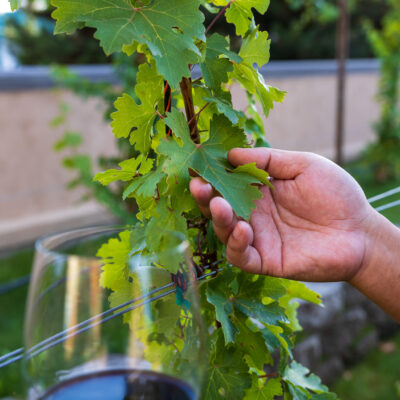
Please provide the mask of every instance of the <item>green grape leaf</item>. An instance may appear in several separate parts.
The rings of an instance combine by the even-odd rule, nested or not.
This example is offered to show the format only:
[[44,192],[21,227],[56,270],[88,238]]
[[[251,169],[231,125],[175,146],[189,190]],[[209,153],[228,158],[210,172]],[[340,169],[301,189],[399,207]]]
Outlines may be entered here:
[[[337,399],[337,396],[333,393],[329,392],[327,387],[321,383],[321,379],[315,375],[310,373],[308,369],[295,361],[294,360],[291,364],[286,366],[282,378],[284,382],[288,385],[290,391],[295,398],[304,399],[323,399],[330,400]],[[309,390],[314,392],[310,394]]]
[[127,263],[128,257],[132,250],[131,243],[131,232],[128,230],[119,233],[118,238],[111,238],[108,242],[103,244],[99,249],[96,256],[99,257],[103,260],[104,265],[102,268],[102,272],[100,282],[103,287],[113,289],[114,285],[129,274],[129,269]]
[[244,40],[241,48],[239,54],[246,64],[249,65],[257,64],[259,68],[268,63],[270,56],[270,40],[268,40],[268,33],[259,31],[255,28]]
[[184,117],[182,118],[183,114],[176,108],[175,107],[170,110],[172,111],[167,113],[167,117],[164,121],[165,124],[170,128],[171,128],[172,132],[176,139],[176,140],[181,147],[183,143],[183,137],[180,136],[185,133],[187,129],[188,125],[188,124],[185,118]]
[[[141,298],[151,291],[164,286],[172,281],[169,273],[163,269],[156,267],[142,264],[146,260],[145,256],[139,255],[136,265],[134,255],[130,261],[133,271],[127,276],[121,276],[121,279],[115,281],[112,288],[113,292],[109,295],[110,307],[116,307],[131,301],[136,298]],[[132,329],[136,332],[141,331],[140,335],[144,340],[151,333],[159,333],[171,339],[174,338],[173,333],[180,315],[180,308],[176,304],[174,294],[152,304],[152,306],[144,307],[142,311],[137,310],[130,311],[124,314],[124,322],[130,324]],[[116,313],[133,305],[129,304],[124,307],[117,310]],[[151,320],[151,325],[147,323]]]
[[239,63],[243,60],[237,54],[229,50],[229,43],[226,38],[218,34],[212,34],[207,40],[206,44],[205,57],[204,61],[200,65],[203,78],[207,86],[219,92],[221,84],[228,81],[228,73],[234,70],[231,60]]
[[[250,318],[254,318],[267,325],[275,325],[279,323],[288,321],[283,310],[275,300],[265,306],[254,294],[262,292],[263,284],[263,280],[250,281],[245,274],[240,274],[236,277],[230,269],[228,269],[209,282],[207,289],[207,300],[215,306],[217,319],[221,324],[226,343],[233,343],[235,335],[239,330],[234,321],[239,318],[241,313]],[[232,284],[236,289],[233,295],[227,295],[231,292]]]
[[284,296],[286,292],[286,289],[283,283],[282,284],[282,279],[263,275],[264,276],[259,276],[258,279],[262,281],[262,295],[272,299],[277,300]]
[[245,118],[245,114],[243,112],[235,110],[232,105],[230,100],[228,100],[218,96],[215,96],[211,97],[204,97],[204,98],[207,102],[215,104],[217,107],[217,109],[220,114],[224,114],[234,125],[238,124],[240,118]]
[[[197,145],[191,141],[187,124],[179,135],[183,142],[182,148],[175,140],[168,140],[161,143],[157,149],[158,152],[169,158],[165,163],[165,171],[168,176],[168,182],[170,186],[179,185],[179,187],[187,188],[190,180],[189,169],[196,171],[200,176],[211,184],[231,205],[236,214],[244,218],[249,219],[251,211],[255,206],[254,201],[262,196],[258,188],[252,185],[260,181],[249,174],[243,172],[235,173],[226,159],[226,152],[234,147],[244,147],[246,139],[242,130],[230,126],[229,122],[224,116],[216,115],[211,122],[209,139],[204,143]],[[174,132],[184,124],[177,126],[176,121],[170,121],[168,117],[165,122]],[[182,113],[181,119],[185,118]]]
[[11,10],[14,11],[18,9],[20,6],[21,8],[21,0],[9,0],[10,6],[11,6]]
[[141,155],[136,158],[132,158],[119,163],[120,169],[110,169],[103,172],[97,173],[93,179],[99,182],[103,185],[108,185],[113,182],[118,181],[128,181],[138,174],[145,174],[152,168],[154,160],[150,159],[146,159]]
[[224,335],[226,343],[234,343],[235,339],[235,335],[239,330],[231,320],[231,316],[234,311],[232,302],[227,297],[226,293],[222,292],[218,290],[214,290],[212,286],[208,285],[207,296],[208,302],[214,306],[216,311],[216,319],[220,322]]
[[228,37],[225,37],[217,33],[215,33],[207,38],[206,45],[206,58],[215,59],[224,56],[233,61],[239,64],[242,60],[241,56],[234,52],[228,49],[230,48]]
[[200,131],[201,142],[207,141],[209,137],[209,133],[210,121],[213,117],[213,115],[218,113],[217,106],[213,103],[209,103],[207,107],[206,105],[208,102],[203,98],[212,96],[211,91],[207,89],[204,85],[200,84],[193,84],[193,98],[198,113],[203,107],[203,111],[199,114],[198,119],[198,127]]
[[252,379],[252,387],[246,392],[246,396],[243,400],[273,400],[277,397],[283,394],[282,386],[281,382],[279,378],[269,379],[265,385],[265,379],[259,379],[257,375],[253,374]]
[[283,379],[288,382],[296,386],[298,386],[318,392],[319,391],[327,391],[327,387],[324,385],[322,385],[320,378],[313,374],[310,374],[310,371],[305,367],[295,361],[293,361],[290,366],[286,367],[283,375]]
[[284,309],[281,308],[278,303],[274,302],[267,305],[264,305],[257,300],[251,295],[254,291],[258,289],[258,284],[249,285],[250,292],[246,291],[246,289],[242,288],[240,293],[240,297],[236,297],[234,304],[237,309],[242,312],[246,315],[250,317],[254,318],[261,322],[265,324],[270,324],[275,325],[279,322],[287,322],[287,317],[285,316]]
[[235,173],[246,173],[254,177],[260,181],[260,182],[273,188],[273,187],[269,181],[269,175],[267,172],[256,167],[256,163],[255,162],[236,167],[233,171]]
[[275,102],[282,102],[285,96],[286,92],[280,90],[266,84],[262,75],[250,65],[244,62],[240,64],[234,64],[234,70],[231,75],[240,82],[247,91],[254,95],[261,105],[264,113],[267,117]]
[[154,323],[157,327],[158,332],[163,334],[167,338],[171,340],[175,339],[174,335],[174,331],[176,327],[179,320],[180,315],[182,308],[176,304],[175,296],[173,295],[167,298],[162,300],[158,300],[156,304],[157,314]]
[[178,271],[180,264],[183,260],[183,255],[174,253],[177,244],[174,239],[174,236],[167,233],[172,232],[178,232],[185,233],[187,229],[186,219],[182,216],[182,212],[176,204],[170,202],[166,196],[160,198],[155,210],[155,216],[148,223],[146,229],[146,239],[147,247],[152,251],[157,252],[162,259],[163,265],[169,272],[174,273]]
[[267,364],[273,364],[273,359],[266,345],[264,337],[260,331],[257,331],[250,327],[246,323],[247,317],[243,318],[240,315],[239,318],[235,318],[235,324],[240,332],[236,334],[235,345],[240,347],[244,354],[244,358],[250,368],[254,368],[257,370],[262,371],[266,363]]
[[264,14],[267,10],[269,6],[270,0],[234,0],[230,5],[226,12],[226,18],[229,23],[233,23],[236,28],[236,32],[238,36],[244,36],[249,29],[253,19],[253,15],[252,8],[255,8],[260,14]]
[[271,353],[278,349],[283,350],[289,357],[293,358],[292,351],[293,343],[288,335],[294,333],[291,331],[287,333],[281,324],[281,326],[269,325],[265,325],[265,329],[261,330],[265,340],[268,348]]
[[52,15],[57,21],[55,33],[71,33],[76,29],[85,26],[97,29],[95,36],[99,40],[106,54],[123,50],[123,46],[130,46],[134,41],[148,46],[156,62],[158,71],[173,87],[177,87],[183,76],[189,77],[190,73],[188,65],[199,61],[200,53],[193,39],[205,40],[204,16],[199,9],[200,1],[196,0],[189,1],[171,0],[167,1],[163,0],[143,1],[144,5],[134,7],[130,0],[92,0],[88,1],[76,0],[51,0],[56,9]]
[[139,211],[136,215],[137,219],[141,221],[148,219],[155,214],[156,204],[157,206],[155,199],[152,197],[145,197],[139,196],[135,193],[135,199],[137,203],[139,210]]
[[[134,299],[134,288],[133,283],[129,282],[127,278],[123,276],[123,279],[119,279],[113,282],[113,288],[111,293],[108,298],[111,308],[117,307],[130,301]],[[130,312],[124,314],[123,319],[125,323],[129,323],[130,319]],[[124,310],[130,306],[128,305],[116,311]]]
[[140,177],[134,179],[126,188],[123,193],[123,199],[126,199],[128,197],[139,197],[143,198],[153,197],[158,184],[163,178],[164,178],[165,174],[160,167],[158,169]]
[[248,134],[252,134],[255,140],[255,147],[271,147],[266,139],[265,134],[264,124],[260,114],[256,107],[256,102],[253,95],[246,90],[248,101],[247,115],[250,116],[241,124],[244,124],[244,128]]
[[117,111],[110,115],[113,120],[111,124],[114,134],[118,138],[130,138],[130,143],[135,145],[136,150],[140,151],[142,155],[146,155],[150,149],[151,143],[151,137],[153,133],[153,124],[156,117],[156,108],[163,98],[163,81],[162,77],[156,74],[154,65],[142,64],[139,69],[137,78],[139,82],[136,86],[135,91],[142,104],[137,104],[133,98],[125,93],[117,99],[114,105]]
[[318,305],[322,305],[321,296],[306,286],[304,283],[296,281],[281,279],[281,283],[286,288],[285,293],[279,300],[279,304],[286,309],[286,312],[290,322],[291,328],[295,331],[301,330],[301,327],[298,321],[297,316],[297,309],[299,305],[295,299],[301,299]]
[[223,336],[219,332],[216,332],[217,338],[215,345],[212,351],[209,364],[206,373],[204,391],[204,398],[208,400],[233,399],[240,399],[244,396],[244,391],[251,386],[251,379],[248,373],[248,368],[242,357],[242,353],[234,349],[225,348]]

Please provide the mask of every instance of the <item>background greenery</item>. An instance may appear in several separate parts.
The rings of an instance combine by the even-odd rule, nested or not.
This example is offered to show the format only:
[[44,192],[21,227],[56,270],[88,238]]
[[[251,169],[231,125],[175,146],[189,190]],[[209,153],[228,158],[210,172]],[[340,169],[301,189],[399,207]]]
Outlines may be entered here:
[[[336,7],[337,0],[272,0],[268,13],[264,16],[256,15],[256,22],[262,29],[271,33],[271,59],[276,60],[319,59],[335,58],[336,21],[338,14]],[[56,63],[66,64],[93,63],[111,62],[111,57],[105,57],[92,35],[93,31],[87,28],[75,33],[71,36],[61,35],[55,38],[52,35],[51,7],[37,9],[38,1],[30,0],[30,7],[26,10],[29,22],[16,17],[19,12],[10,17],[6,33],[11,43],[11,50],[17,57],[21,63],[30,65]],[[382,19],[388,9],[387,0],[350,0],[351,21],[350,42],[350,58],[374,57],[374,52],[368,40],[364,25],[366,20],[370,21],[372,27],[380,28]],[[233,47],[240,48],[240,38],[234,36],[234,27],[222,19],[214,25],[212,31],[224,34],[229,33],[233,39]],[[205,11],[206,17],[206,24],[210,23],[213,15]]]
[[399,374],[400,356],[400,333],[397,336],[388,341],[381,344],[378,348],[371,352],[361,364],[345,372],[343,376],[332,388],[342,400],[394,400],[400,397],[400,378]]

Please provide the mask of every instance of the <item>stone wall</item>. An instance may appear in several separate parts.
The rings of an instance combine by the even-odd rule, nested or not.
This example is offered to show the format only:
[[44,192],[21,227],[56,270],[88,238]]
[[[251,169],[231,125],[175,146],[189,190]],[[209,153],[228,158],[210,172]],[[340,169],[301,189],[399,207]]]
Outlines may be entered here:
[[332,382],[350,366],[362,360],[365,355],[377,345],[379,340],[387,338],[400,329],[400,325],[390,318],[376,305],[347,283],[311,284],[306,284],[323,295],[324,308],[306,303],[301,304],[299,308],[299,320],[304,329],[300,336],[300,340],[296,347],[294,355],[296,359],[322,378],[324,382],[328,384]]

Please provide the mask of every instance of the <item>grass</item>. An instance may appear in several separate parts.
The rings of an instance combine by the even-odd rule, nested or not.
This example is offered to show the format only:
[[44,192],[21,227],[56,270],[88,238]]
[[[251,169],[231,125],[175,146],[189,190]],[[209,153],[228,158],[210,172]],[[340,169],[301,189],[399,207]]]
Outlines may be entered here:
[[[28,288],[26,284],[20,287],[0,295],[0,355],[6,354],[10,351],[21,347],[22,343],[24,314],[25,310],[25,304]],[[33,249],[28,249],[6,256],[0,257],[0,287],[19,278],[23,277],[29,274],[31,269],[33,257]],[[0,370],[0,398],[6,396],[17,395],[21,393],[23,382],[20,362]]]
[[400,394],[399,390],[400,384],[400,333],[389,342],[384,343],[378,348],[371,352],[362,363],[350,370],[346,371],[336,384],[330,388],[343,400],[391,400],[400,399]]

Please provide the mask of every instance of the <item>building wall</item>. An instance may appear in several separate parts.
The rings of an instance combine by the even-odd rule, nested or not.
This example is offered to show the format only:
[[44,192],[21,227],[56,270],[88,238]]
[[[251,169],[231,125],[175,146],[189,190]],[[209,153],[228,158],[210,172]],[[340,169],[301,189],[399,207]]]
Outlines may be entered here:
[[[288,91],[285,101],[275,107],[268,119],[264,119],[268,139],[273,147],[284,148],[290,150],[313,151],[329,158],[334,158],[335,152],[335,138],[336,76],[324,76],[307,77],[297,78],[293,77],[287,78],[271,79],[271,84]],[[377,74],[353,74],[349,76],[346,93],[344,154],[347,159],[356,157],[365,147],[366,143],[373,139],[372,123],[378,118],[379,110],[374,98],[377,88]]]
[[[61,135],[65,127],[51,128],[49,123],[59,112],[59,104],[66,101],[71,109],[67,126],[69,130],[82,132],[84,136],[84,150],[94,157],[104,154],[112,154],[116,152],[113,136],[109,127],[102,121],[102,105],[93,99],[82,101],[69,92],[53,89],[47,68],[27,68],[0,74],[0,130],[1,134],[0,155],[0,249],[10,248],[31,241],[46,233],[86,225],[108,222],[111,218],[104,209],[93,202],[79,203],[83,191],[66,191],[66,184],[73,176],[60,165],[62,155],[54,153],[52,149],[54,143]],[[336,83],[334,62],[287,62],[283,63],[271,63],[263,72],[268,83],[288,92],[285,102],[276,106],[265,123],[268,139],[272,146],[285,149],[311,151],[330,157],[334,157],[334,135]],[[345,153],[347,158],[356,156],[373,137],[372,122],[377,119],[379,110],[374,98],[377,88],[378,75],[376,62],[368,60],[349,64],[346,106]],[[115,78],[108,67],[82,67],[82,74],[97,80],[106,80],[114,82]],[[246,109],[243,93],[235,86],[233,90],[234,101],[239,108]]]

